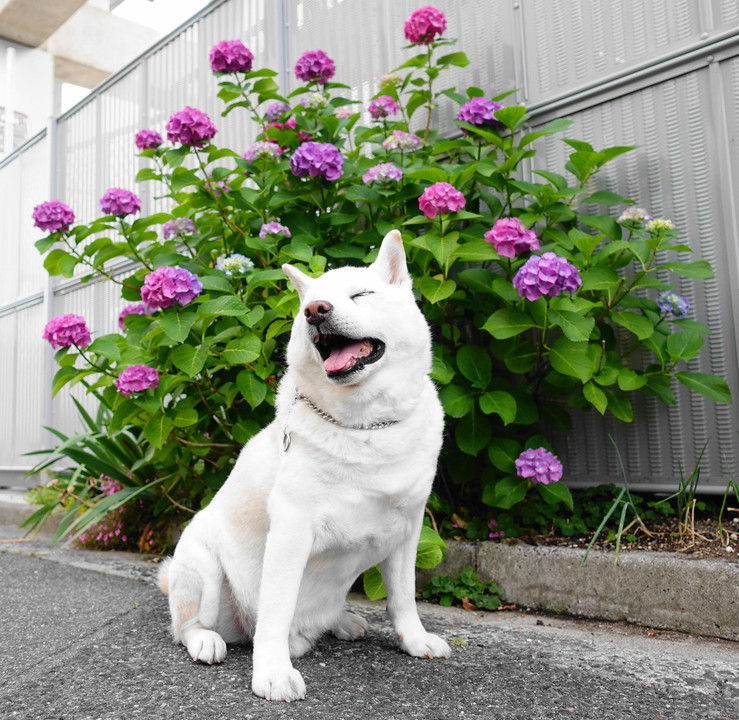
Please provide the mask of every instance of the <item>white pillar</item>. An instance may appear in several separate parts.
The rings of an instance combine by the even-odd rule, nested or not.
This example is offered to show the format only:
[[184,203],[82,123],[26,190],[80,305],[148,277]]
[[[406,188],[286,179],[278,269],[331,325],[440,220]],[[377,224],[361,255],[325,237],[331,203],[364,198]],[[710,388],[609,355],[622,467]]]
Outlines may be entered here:
[[3,149],[6,158],[13,150],[14,145],[15,105],[15,48],[9,46],[6,51],[6,81],[4,121],[4,145]]

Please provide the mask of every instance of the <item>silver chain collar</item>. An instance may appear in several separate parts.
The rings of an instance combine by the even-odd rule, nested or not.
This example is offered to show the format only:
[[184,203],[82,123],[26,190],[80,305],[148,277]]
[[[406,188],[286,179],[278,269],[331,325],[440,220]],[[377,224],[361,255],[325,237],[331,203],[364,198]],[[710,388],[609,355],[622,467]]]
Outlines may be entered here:
[[[296,389],[292,405],[299,401],[302,401],[321,418],[330,423],[342,428],[352,430],[374,430],[388,428],[398,423],[398,420],[393,420],[377,422],[366,425],[345,425],[320,408],[309,398]],[[284,452],[288,452],[291,442],[291,436],[286,423],[283,433],[283,448]]]

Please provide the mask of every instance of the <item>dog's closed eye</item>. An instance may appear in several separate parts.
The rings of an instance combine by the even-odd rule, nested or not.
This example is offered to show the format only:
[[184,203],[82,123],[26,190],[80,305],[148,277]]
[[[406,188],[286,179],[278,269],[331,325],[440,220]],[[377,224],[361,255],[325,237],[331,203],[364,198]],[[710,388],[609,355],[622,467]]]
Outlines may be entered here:
[[360,297],[368,296],[369,295],[374,294],[374,291],[366,290],[352,294],[350,297],[351,300],[355,300]]

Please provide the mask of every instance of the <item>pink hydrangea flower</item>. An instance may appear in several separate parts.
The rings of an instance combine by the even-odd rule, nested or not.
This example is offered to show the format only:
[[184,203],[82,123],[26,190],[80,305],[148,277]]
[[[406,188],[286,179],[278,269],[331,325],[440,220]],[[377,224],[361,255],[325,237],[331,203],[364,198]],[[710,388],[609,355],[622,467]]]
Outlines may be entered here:
[[444,182],[437,182],[424,190],[423,194],[419,197],[419,206],[424,215],[431,220],[439,214],[444,214],[461,210],[465,205],[465,198],[463,194],[454,188],[451,184]]
[[492,229],[484,234],[484,239],[492,245],[501,257],[513,258],[525,252],[540,250],[539,240],[535,232],[526,228],[518,218],[501,218],[495,224]]
[[166,125],[168,141],[186,146],[201,147],[214,137],[217,131],[208,115],[194,108],[187,106],[182,110],[173,114]]
[[125,330],[124,318],[131,314],[144,315],[150,315],[156,310],[142,303],[126,305],[120,312],[118,318],[118,325],[121,330]]
[[283,150],[276,142],[261,140],[252,144],[243,155],[243,158],[252,163],[258,160],[263,160],[269,162],[275,161],[282,154]]
[[431,6],[424,6],[413,12],[406,21],[404,27],[405,38],[411,43],[415,45],[432,43],[436,37],[442,35],[447,26],[446,16],[441,11]]
[[259,237],[264,240],[268,235],[277,238],[291,238],[291,233],[289,228],[276,221],[272,221],[264,224],[260,227]]
[[57,200],[53,200],[44,202],[34,207],[32,214],[35,226],[46,232],[66,231],[75,219],[73,211],[65,204]]
[[316,50],[303,53],[295,64],[295,73],[297,77],[305,82],[316,82],[320,84],[325,84],[335,73],[335,62],[330,58],[321,50]]
[[135,136],[135,142],[136,146],[139,150],[154,149],[161,145],[163,140],[160,134],[154,130],[142,129]]
[[[482,97],[474,97],[462,105],[456,118],[457,120],[466,122],[477,125],[486,125],[494,127],[502,127],[502,123],[496,119],[494,113],[498,110],[502,109],[503,105],[495,101]],[[468,134],[467,130],[463,128],[463,133]]]
[[121,372],[116,381],[116,387],[119,392],[129,398],[135,392],[141,392],[150,388],[156,388],[159,383],[159,376],[156,369],[145,365],[133,365]]
[[399,130],[394,130],[391,135],[386,138],[382,143],[382,147],[386,150],[415,151],[421,147],[422,141],[417,135]]
[[125,189],[117,188],[110,188],[104,194],[99,202],[102,212],[106,215],[113,215],[119,217],[137,213],[141,208],[141,200],[132,192]]
[[399,107],[395,100],[391,96],[385,95],[381,95],[371,102],[368,107],[368,110],[373,119],[378,120],[395,114],[399,112]]
[[91,342],[91,336],[84,319],[80,316],[73,314],[63,314],[55,317],[48,322],[44,329],[42,337],[49,342],[54,349],[65,347],[72,345],[81,348],[87,347]]
[[176,304],[186,305],[201,293],[203,288],[196,274],[191,273],[187,270],[178,266],[157,268],[146,276],[141,291],[142,300],[147,305],[154,308],[166,308]]
[[243,72],[247,73],[251,71],[254,55],[240,40],[224,40],[212,47],[209,53],[209,57],[211,68],[214,73],[230,73]]
[[557,457],[542,447],[535,449],[528,449],[523,451],[515,461],[515,464],[518,476],[522,478],[530,478],[533,483],[539,482],[544,484],[548,484],[556,482],[560,480],[563,474],[563,468],[561,463]]
[[540,256],[536,255],[529,258],[519,270],[513,280],[513,285],[521,297],[533,302],[543,296],[555,297],[564,292],[574,293],[582,284],[578,269],[564,258],[559,257],[552,252],[547,252]]
[[369,185],[373,182],[379,182],[384,183],[390,181],[400,182],[402,178],[403,174],[402,170],[393,163],[381,163],[369,169],[362,177],[364,184]]
[[290,167],[293,174],[298,177],[309,175],[314,178],[321,174],[327,181],[333,181],[342,176],[344,158],[340,151],[333,145],[329,143],[305,142],[296,149],[290,160]]
[[334,113],[336,117],[341,118],[349,118],[357,112],[353,110],[347,106],[342,106],[344,107],[337,108]]

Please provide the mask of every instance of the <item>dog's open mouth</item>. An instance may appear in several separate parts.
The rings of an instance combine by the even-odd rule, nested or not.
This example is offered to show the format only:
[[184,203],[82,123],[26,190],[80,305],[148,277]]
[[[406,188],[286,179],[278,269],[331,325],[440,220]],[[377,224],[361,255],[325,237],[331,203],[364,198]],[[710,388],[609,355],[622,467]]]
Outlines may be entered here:
[[371,338],[366,338],[358,340],[339,335],[318,333],[314,336],[313,341],[322,359],[325,370],[329,377],[336,377],[357,371],[366,365],[375,362],[381,358],[385,350],[385,346],[382,341]]

